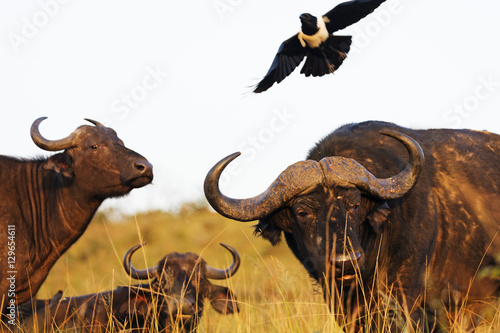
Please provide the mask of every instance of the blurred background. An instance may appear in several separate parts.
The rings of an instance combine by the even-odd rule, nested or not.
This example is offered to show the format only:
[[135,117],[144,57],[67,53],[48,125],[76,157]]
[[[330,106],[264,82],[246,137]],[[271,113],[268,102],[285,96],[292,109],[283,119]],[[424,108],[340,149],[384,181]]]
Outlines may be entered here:
[[323,15],[341,1],[256,0],[160,1],[128,1],[25,0],[0,2],[0,108],[3,120],[0,126],[1,154],[28,157],[50,154],[35,147],[29,136],[30,125],[39,116],[49,116],[41,125],[41,133],[49,139],[60,139],[84,123],[83,117],[97,120],[115,129],[126,145],[147,157],[154,164],[155,184],[134,191],[125,198],[107,200],[102,209],[127,214],[155,210],[178,211],[183,203],[204,201],[202,186],[207,170],[221,158],[235,151],[242,151],[233,168],[222,176],[222,190],[231,196],[246,197],[262,192],[286,166],[304,158],[314,143],[342,124],[374,119],[388,121],[414,128],[467,128],[500,132],[498,112],[500,101],[500,46],[498,40],[500,3],[489,0],[468,1],[464,0],[389,0],[368,17],[337,34],[353,35],[353,44],[347,60],[335,74],[317,78],[307,78],[296,71],[280,84],[261,94],[251,94],[252,88],[266,73],[280,44],[299,30],[301,12]]

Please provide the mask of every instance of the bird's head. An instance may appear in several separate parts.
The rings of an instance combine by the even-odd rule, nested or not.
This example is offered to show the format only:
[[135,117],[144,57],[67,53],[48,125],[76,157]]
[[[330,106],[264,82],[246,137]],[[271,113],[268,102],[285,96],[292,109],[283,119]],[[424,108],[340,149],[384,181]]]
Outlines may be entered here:
[[308,13],[304,13],[302,14],[301,14],[299,18],[300,18],[302,25],[301,30],[304,34],[312,36],[313,35],[319,30],[317,19],[318,18]]

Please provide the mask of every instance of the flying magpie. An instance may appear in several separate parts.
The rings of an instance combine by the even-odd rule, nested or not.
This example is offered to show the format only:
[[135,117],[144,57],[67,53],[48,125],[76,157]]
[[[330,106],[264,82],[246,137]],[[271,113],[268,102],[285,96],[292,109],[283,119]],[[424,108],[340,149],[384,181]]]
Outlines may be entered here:
[[268,90],[275,82],[279,83],[293,71],[302,61],[305,56],[307,58],[300,72],[308,76],[322,76],[329,73],[333,73],[342,63],[346,57],[351,45],[351,36],[336,36],[331,34],[355,23],[374,11],[384,0],[352,0],[338,5],[323,16],[318,18],[308,13],[300,14],[301,30],[295,35],[282,43],[267,74],[257,85],[254,92],[259,93]]

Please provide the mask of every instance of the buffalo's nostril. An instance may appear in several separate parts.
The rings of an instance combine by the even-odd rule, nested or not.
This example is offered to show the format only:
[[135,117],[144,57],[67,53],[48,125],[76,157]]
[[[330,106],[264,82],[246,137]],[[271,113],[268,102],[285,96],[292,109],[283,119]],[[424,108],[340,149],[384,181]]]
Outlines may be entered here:
[[349,262],[358,261],[361,257],[361,252],[350,252],[352,253],[342,254],[336,254],[332,259],[332,261],[339,264],[344,264],[342,263]]
[[355,251],[350,253],[342,254],[336,254],[331,260],[332,265],[334,265],[335,269],[335,275],[338,277],[355,275],[357,271],[364,271],[364,256],[362,252]]
[[182,300],[181,311],[183,315],[191,315],[195,313],[195,302],[192,300],[188,299],[184,299]]
[[127,174],[128,185],[134,188],[142,187],[152,182],[153,178],[153,167],[151,163],[144,159],[145,160],[140,160],[133,162],[132,166],[128,168],[129,174]]
[[152,164],[149,162],[145,160],[140,160],[142,161],[135,162],[134,167],[142,173],[146,173],[151,171],[149,170],[152,170]]

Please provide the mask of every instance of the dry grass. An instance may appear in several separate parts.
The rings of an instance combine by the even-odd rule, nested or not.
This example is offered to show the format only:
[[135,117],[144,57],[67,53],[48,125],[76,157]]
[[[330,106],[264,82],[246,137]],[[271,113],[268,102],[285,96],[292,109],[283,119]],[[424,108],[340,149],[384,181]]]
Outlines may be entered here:
[[[253,235],[252,223],[238,223],[224,218],[203,208],[187,206],[178,214],[152,212],[111,220],[109,213],[97,215],[82,238],[58,261],[38,294],[38,298],[49,298],[61,288],[66,296],[82,295],[115,288],[119,286],[137,282],[126,275],[121,264],[123,255],[130,247],[143,241],[148,243],[141,258],[140,251],[133,259],[134,266],[138,268],[155,265],[168,252],[193,252],[202,256],[209,265],[220,268],[227,267],[231,261],[229,253],[217,244],[222,242],[235,247],[241,255],[242,265],[238,273],[229,280],[215,282],[232,288],[240,303],[240,313],[233,315],[220,315],[210,308],[208,301],[198,332],[342,332],[337,322],[343,323],[348,322],[331,314],[323,300],[320,287],[311,280],[285,244],[273,247],[266,241]],[[500,328],[500,311],[495,307],[491,323],[480,328],[479,332],[497,332]],[[460,324],[467,315],[459,314],[452,332],[464,332]],[[386,308],[382,307],[378,311],[381,319],[391,317]],[[410,318],[403,313],[401,317],[404,322]],[[363,332],[374,331],[369,327],[364,327]]]

